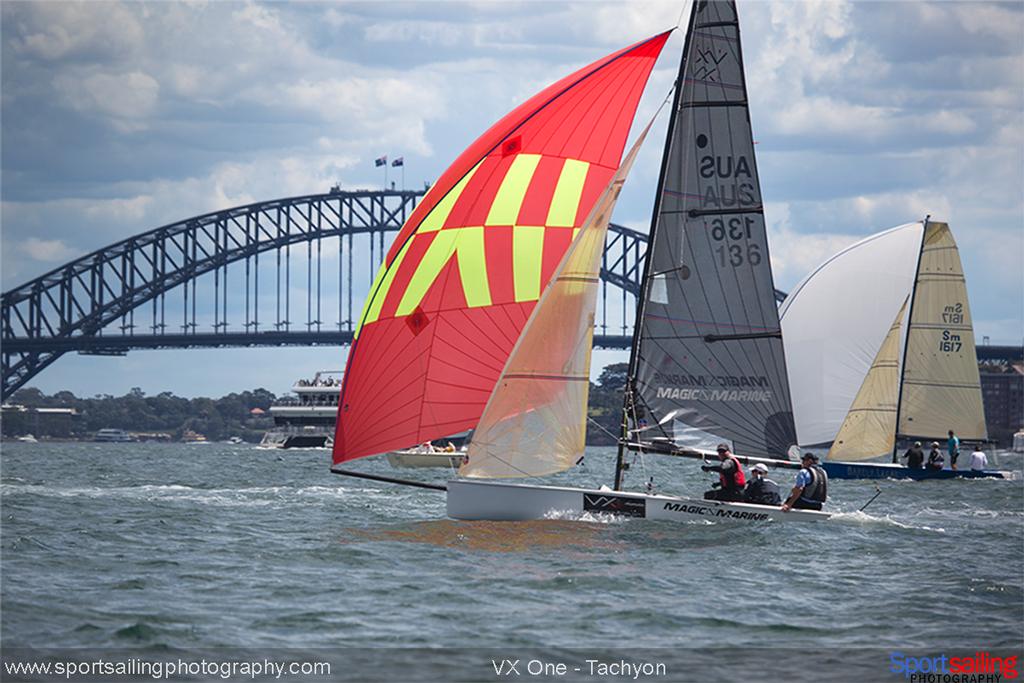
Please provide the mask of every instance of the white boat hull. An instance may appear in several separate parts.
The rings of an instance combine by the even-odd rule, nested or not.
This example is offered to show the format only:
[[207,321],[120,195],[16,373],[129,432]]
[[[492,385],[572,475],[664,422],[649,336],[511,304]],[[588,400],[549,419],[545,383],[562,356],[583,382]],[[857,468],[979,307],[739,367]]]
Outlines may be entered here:
[[450,518],[468,520],[521,521],[588,514],[608,514],[649,519],[687,521],[700,520],[750,523],[768,521],[793,521],[810,522],[827,520],[831,513],[798,509],[785,512],[776,507],[607,490],[537,486],[486,481],[452,480],[447,483],[447,513]]
[[386,454],[390,465],[395,468],[458,468],[461,464],[464,457],[462,453],[430,453],[411,451],[393,451]]

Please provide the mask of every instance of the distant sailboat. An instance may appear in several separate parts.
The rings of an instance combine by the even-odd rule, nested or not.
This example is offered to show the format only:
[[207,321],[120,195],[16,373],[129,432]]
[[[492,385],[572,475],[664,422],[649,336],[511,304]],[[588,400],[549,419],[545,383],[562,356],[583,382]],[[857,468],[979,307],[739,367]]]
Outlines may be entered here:
[[[965,281],[956,244],[947,223],[926,220],[881,234],[891,239],[897,232],[920,237],[909,293],[886,291],[880,305],[902,295],[903,299],[833,441],[824,467],[832,478],[901,478],[1006,477],[1005,472],[991,471],[909,469],[896,464],[863,462],[895,455],[901,442],[938,440],[945,451],[946,434],[951,429],[964,441],[983,441],[987,439],[978,368]],[[846,342],[860,346],[877,321],[868,322],[865,309],[875,309],[881,302],[858,293],[861,281],[853,276],[858,264],[875,263],[884,241],[871,237],[825,263],[797,288],[783,307],[783,322],[788,341],[810,357],[815,357],[810,341],[802,333],[813,325],[815,308],[839,311],[861,329]],[[840,391],[824,382],[808,390],[812,400],[821,392],[821,404],[841,401]],[[838,372],[849,372],[853,363],[843,364],[841,358],[830,359],[840,365]],[[811,372],[808,367],[797,367],[794,373]],[[827,322],[819,319],[818,326],[830,330]],[[817,339],[818,331],[806,335]],[[814,426],[813,418],[803,422]],[[900,354],[901,336],[905,343]]]

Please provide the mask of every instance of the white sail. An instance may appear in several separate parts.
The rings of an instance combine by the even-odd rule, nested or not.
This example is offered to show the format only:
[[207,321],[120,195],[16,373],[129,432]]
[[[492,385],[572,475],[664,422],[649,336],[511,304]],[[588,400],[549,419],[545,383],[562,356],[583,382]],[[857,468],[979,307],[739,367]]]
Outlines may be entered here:
[[979,440],[987,438],[973,330],[964,276],[956,244],[947,223],[927,221],[911,306],[900,397],[898,434],[912,437],[943,438],[951,429],[962,439]]
[[899,365],[901,330],[909,296],[901,306],[862,384],[827,456],[830,461],[860,461],[891,453],[894,446],[897,416],[897,404],[900,378]]
[[650,128],[648,124],[607,186],[560,263],[522,332],[491,395],[468,448],[467,457],[459,471],[461,476],[479,478],[501,478],[545,475],[569,469],[582,457],[585,445],[587,405],[592,341],[600,267],[608,224],[622,185]]
[[797,434],[800,445],[812,445],[831,442],[836,436],[888,330],[893,314],[912,290],[923,231],[923,222],[914,222],[869,237],[830,257],[794,288],[779,309]]

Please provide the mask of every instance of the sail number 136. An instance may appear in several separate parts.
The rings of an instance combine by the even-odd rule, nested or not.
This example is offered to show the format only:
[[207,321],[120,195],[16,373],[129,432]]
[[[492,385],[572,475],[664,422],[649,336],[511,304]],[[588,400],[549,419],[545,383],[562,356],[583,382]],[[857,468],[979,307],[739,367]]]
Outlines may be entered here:
[[761,263],[762,257],[758,243],[741,244],[729,243],[730,241],[747,240],[751,239],[751,229],[754,224],[754,219],[747,217],[732,217],[727,222],[721,218],[716,218],[711,221],[711,237],[714,241],[724,243],[714,249],[722,267],[729,265],[736,268],[746,263],[756,267]]

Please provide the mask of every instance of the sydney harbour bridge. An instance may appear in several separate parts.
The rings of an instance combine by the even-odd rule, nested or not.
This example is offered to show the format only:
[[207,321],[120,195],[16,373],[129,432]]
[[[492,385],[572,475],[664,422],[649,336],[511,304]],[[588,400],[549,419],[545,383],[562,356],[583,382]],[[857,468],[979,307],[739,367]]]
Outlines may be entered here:
[[[348,345],[370,285],[392,239],[425,192],[408,190],[344,191],[334,188],[327,193],[265,201],[196,216],[135,235],[71,261],[2,294],[0,349],[2,360],[2,395],[4,400],[64,354],[121,355],[135,349]],[[648,235],[612,223],[603,256],[594,345],[605,348],[628,348]],[[1022,355],[1018,347],[978,347],[979,358]],[[786,295],[776,290],[780,302]]]
[[[65,353],[120,355],[136,349],[349,344],[366,295],[391,240],[424,193],[406,190],[344,192],[334,188],[328,193],[265,201],[196,216],[138,234],[69,262],[2,294],[2,392],[4,400]],[[648,235],[617,225],[611,225],[603,259],[594,346],[625,349],[630,344],[630,328]]]

